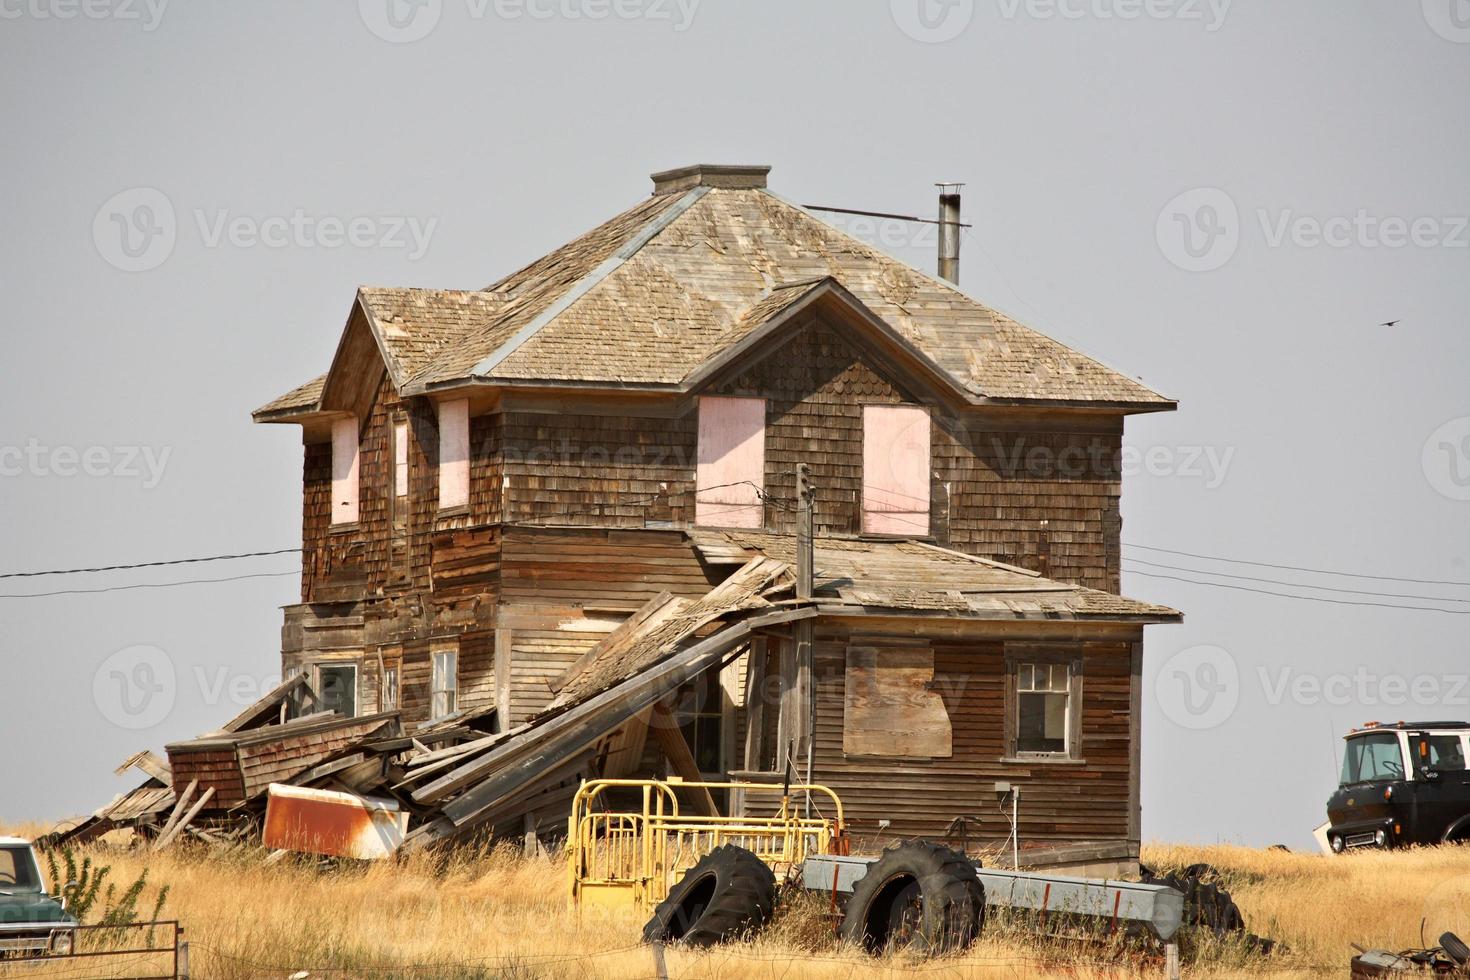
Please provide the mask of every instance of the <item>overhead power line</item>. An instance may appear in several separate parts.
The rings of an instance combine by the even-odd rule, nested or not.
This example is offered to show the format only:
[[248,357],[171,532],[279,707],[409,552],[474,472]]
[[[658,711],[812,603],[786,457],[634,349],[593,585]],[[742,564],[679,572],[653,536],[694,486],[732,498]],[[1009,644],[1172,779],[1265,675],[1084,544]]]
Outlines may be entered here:
[[1334,598],[1286,593],[1240,585],[1204,581],[1166,574],[1146,572],[1131,568],[1124,568],[1128,572],[1145,577],[1175,581],[1190,584],[1305,601],[1351,606],[1384,608],[1417,611],[1431,611],[1454,615],[1470,615],[1470,609],[1449,609],[1431,606],[1418,606]]
[[300,547],[274,550],[210,556],[181,559],[85,568],[58,569],[22,572],[0,573],[0,579],[20,578],[113,571],[178,565],[300,553]]
[[258,573],[211,579],[195,579],[161,583],[143,583],[88,589],[60,590],[42,593],[0,594],[0,599],[17,599],[114,592],[145,589],[162,589],[188,585],[221,583],[255,579],[291,576],[295,577],[302,574],[298,571],[267,573]]
[[1411,594],[1389,593],[1366,590],[1338,588],[1314,584],[1212,571],[1209,570],[1149,562],[1134,558],[1124,559],[1136,565],[1167,570],[1298,588],[1302,588],[1341,594],[1363,595],[1378,598],[1390,598],[1437,602],[1460,603],[1470,603],[1470,598],[1459,598]]
[[1373,580],[1402,582],[1412,584],[1424,584],[1454,586],[1470,586],[1470,582],[1464,581],[1411,578],[1369,574],[1254,561],[1193,553],[1124,542],[1125,547],[1204,560],[1277,569]]

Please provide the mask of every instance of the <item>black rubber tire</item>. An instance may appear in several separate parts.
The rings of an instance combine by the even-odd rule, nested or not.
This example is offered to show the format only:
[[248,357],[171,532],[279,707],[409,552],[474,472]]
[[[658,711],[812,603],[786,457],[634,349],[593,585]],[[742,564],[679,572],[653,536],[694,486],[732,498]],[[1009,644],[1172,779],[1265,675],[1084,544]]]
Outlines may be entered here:
[[[1171,874],[1161,878],[1155,877],[1151,883],[1167,885],[1182,893],[1185,900],[1183,925],[1204,928],[1221,938],[1245,931],[1244,917],[1228,892],[1213,881],[1202,881],[1198,875],[1188,874],[1183,876]],[[1197,865],[1186,870],[1195,870],[1201,867]],[[1212,868],[1202,866],[1217,875]]]
[[1449,957],[1455,961],[1458,965],[1463,966],[1470,962],[1470,947],[1453,932],[1444,932],[1439,939],[1440,946]]
[[777,885],[772,870],[752,852],[735,845],[723,845],[706,855],[686,872],[656,909],[643,932],[644,942],[660,942],[695,947],[706,947],[750,935],[764,925],[774,911]]
[[843,939],[877,955],[897,947],[934,955],[966,949],[979,935],[984,925],[985,893],[973,862],[962,853],[938,844],[918,840],[901,842],[886,849],[857,882],[845,912],[840,931]]

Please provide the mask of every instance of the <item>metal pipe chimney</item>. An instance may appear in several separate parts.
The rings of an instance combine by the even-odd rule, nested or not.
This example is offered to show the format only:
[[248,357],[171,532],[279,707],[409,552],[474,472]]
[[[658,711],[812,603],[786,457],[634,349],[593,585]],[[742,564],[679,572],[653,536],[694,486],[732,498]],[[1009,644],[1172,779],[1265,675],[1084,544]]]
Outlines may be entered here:
[[938,275],[958,287],[961,223],[961,199],[960,190],[965,184],[956,182],[941,182],[936,184],[939,189]]

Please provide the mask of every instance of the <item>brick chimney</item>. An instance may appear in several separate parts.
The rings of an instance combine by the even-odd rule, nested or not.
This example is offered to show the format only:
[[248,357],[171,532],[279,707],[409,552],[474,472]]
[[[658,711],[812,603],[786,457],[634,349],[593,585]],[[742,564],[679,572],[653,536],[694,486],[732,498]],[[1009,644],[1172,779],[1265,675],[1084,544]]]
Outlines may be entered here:
[[734,165],[696,164],[651,174],[655,195],[679,193],[701,186],[730,189],[748,189],[765,188],[771,167],[767,165]]

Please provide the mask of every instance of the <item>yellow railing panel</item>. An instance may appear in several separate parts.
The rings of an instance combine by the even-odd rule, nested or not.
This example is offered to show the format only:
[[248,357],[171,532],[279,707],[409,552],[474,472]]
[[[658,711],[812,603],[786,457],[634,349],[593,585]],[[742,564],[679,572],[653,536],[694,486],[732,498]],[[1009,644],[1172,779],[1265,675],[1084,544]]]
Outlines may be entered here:
[[[811,854],[832,853],[844,830],[841,799],[827,786],[801,784],[787,787],[748,783],[606,779],[585,781],[574,798],[569,825],[568,854],[572,903],[651,905],[663,900],[679,874],[711,851],[726,844],[735,844],[754,852],[780,877]],[[739,790],[748,796],[780,796],[780,806],[772,816],[732,817],[680,814],[676,790],[680,788]],[[641,812],[597,810],[609,789],[640,789]],[[825,797],[830,803],[834,817],[803,816],[807,795]]]

